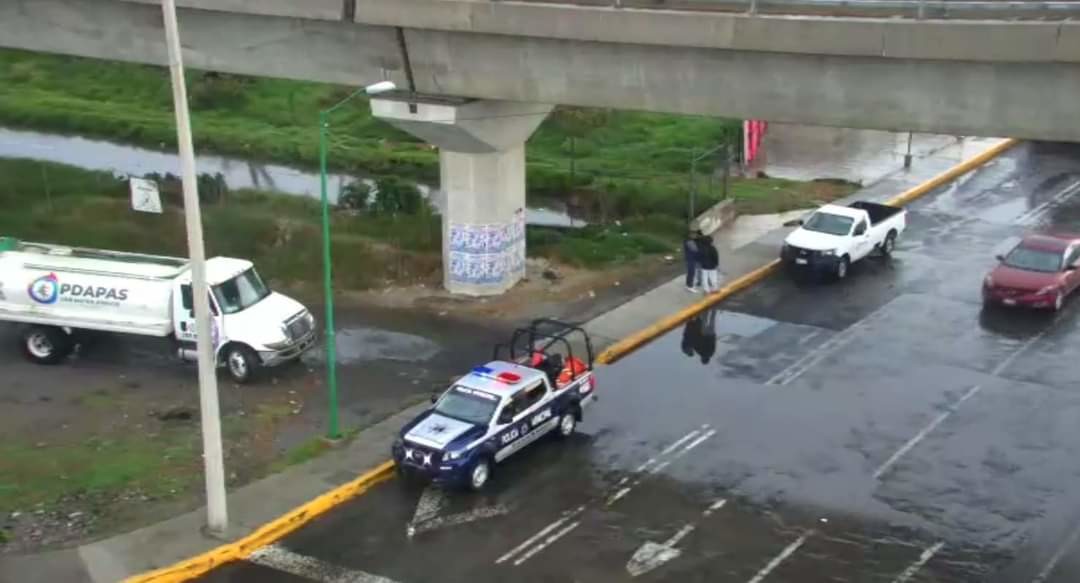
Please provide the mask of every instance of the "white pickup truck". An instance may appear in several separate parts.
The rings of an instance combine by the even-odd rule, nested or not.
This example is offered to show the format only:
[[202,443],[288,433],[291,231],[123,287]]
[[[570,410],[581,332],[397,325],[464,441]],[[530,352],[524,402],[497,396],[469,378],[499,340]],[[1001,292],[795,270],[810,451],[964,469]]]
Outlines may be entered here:
[[[195,323],[191,277],[188,259],[26,242],[0,236],[0,320],[22,325],[20,346],[29,360],[41,364],[55,364],[63,361],[76,345],[81,331],[87,330],[173,338],[181,360],[195,360]],[[218,365],[225,367],[236,382],[244,383],[254,378],[261,367],[278,365],[299,358],[316,340],[315,319],[303,305],[284,295],[269,290],[248,260],[217,257],[207,260],[206,270],[210,291],[212,341]]]
[[786,266],[831,274],[840,279],[846,277],[851,264],[868,256],[875,250],[888,257],[894,249],[896,241],[906,228],[906,212],[902,208],[869,202],[857,201],[848,206],[823,205],[804,220],[796,222],[800,226],[786,237],[781,253],[781,259]]

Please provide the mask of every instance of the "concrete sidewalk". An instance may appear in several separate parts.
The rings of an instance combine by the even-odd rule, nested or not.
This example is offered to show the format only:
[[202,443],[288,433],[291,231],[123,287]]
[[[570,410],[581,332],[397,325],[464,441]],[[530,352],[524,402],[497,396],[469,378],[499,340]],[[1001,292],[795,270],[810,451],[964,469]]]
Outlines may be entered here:
[[[224,541],[202,535],[205,513],[200,509],[144,528],[71,549],[26,556],[0,558],[0,582],[111,582],[178,562],[216,547]],[[390,446],[400,427],[425,407],[426,403],[405,410],[357,434],[348,444],[306,463],[230,492],[228,501],[232,528],[230,541],[242,537],[272,519],[386,461]],[[713,235],[721,257],[721,284],[738,277],[776,258],[783,238],[789,230],[781,224],[804,213],[798,212],[769,217],[740,217],[734,225]],[[593,338],[598,351],[664,317],[698,302],[703,296],[686,291],[680,276],[588,322],[585,327]],[[961,161],[995,145],[999,140],[968,140],[918,158],[911,170],[892,172],[849,198],[881,201],[922,183]]]
[[[779,215],[737,217],[735,224],[712,235],[720,256],[721,286],[777,258],[784,239],[793,228],[783,227],[783,223],[803,216],[810,211],[795,211]],[[682,275],[588,322],[584,327],[601,349],[635,332],[649,324],[700,301],[703,295],[689,292],[685,288]],[[844,204],[858,200],[881,202],[921,184],[954,166],[1000,143],[1000,139],[975,138],[957,141],[916,158],[910,170],[898,169],[882,177],[837,203]]]

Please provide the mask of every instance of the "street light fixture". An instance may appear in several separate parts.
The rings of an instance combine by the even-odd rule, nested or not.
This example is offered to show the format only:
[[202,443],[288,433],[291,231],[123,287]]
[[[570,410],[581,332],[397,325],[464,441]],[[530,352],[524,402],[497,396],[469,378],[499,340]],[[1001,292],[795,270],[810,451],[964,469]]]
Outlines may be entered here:
[[329,127],[329,115],[362,93],[372,96],[396,90],[396,84],[391,81],[382,81],[359,89],[335,104],[319,113],[319,146],[322,230],[324,278],[324,297],[326,309],[325,324],[327,383],[329,395],[329,417],[327,438],[333,440],[340,438],[336,361],[336,342],[334,324],[329,203],[328,198],[327,169]]

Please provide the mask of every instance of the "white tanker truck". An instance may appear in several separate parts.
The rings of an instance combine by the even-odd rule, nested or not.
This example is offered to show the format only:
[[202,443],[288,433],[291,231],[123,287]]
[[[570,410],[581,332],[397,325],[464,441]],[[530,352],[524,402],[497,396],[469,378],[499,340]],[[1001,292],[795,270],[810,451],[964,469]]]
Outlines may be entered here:
[[[175,338],[180,359],[195,360],[195,322],[190,271],[188,259],[27,242],[0,236],[0,320],[21,324],[20,347],[29,360],[42,364],[61,363],[73,350],[78,331],[89,330]],[[218,366],[224,366],[235,381],[242,383],[253,380],[261,367],[278,365],[298,358],[316,342],[315,320],[308,310],[297,301],[268,289],[248,260],[217,257],[208,260],[206,266],[212,316],[213,344]]]

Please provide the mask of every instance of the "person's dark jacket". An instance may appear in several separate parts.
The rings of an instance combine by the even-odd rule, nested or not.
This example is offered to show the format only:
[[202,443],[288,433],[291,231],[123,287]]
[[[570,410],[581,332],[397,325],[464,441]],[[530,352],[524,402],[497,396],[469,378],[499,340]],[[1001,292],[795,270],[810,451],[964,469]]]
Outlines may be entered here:
[[694,264],[698,263],[700,252],[700,242],[694,238],[686,238],[683,242],[683,248],[684,258],[687,263]]
[[699,252],[698,256],[701,269],[708,270],[714,270],[719,268],[719,256],[717,251],[712,242],[711,238],[704,237],[698,241]]

